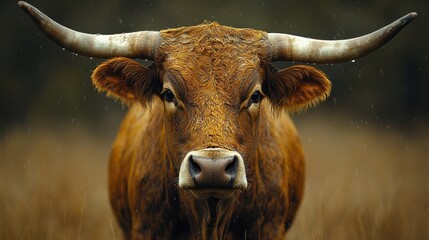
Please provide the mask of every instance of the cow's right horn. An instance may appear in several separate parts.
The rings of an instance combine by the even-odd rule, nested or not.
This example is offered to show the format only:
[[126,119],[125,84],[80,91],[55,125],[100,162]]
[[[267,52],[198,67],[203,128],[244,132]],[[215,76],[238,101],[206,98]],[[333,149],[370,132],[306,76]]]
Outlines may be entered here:
[[61,25],[56,22],[31,5],[23,1],[18,2],[18,4],[24,11],[30,15],[32,19],[45,34],[55,42],[64,48],[75,53],[90,57],[101,58],[119,57],[142,58],[153,60],[157,48],[160,35],[158,31],[144,31],[129,33],[108,35],[94,34],[89,34],[75,31]]

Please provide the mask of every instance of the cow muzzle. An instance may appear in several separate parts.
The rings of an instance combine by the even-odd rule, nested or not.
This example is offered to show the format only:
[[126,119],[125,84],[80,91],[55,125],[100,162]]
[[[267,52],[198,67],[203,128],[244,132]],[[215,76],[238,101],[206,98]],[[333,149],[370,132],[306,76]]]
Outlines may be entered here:
[[189,189],[193,195],[199,198],[206,199],[212,197],[222,199],[231,196],[236,190],[243,191],[247,188],[247,182],[243,158],[237,151],[231,151],[219,148],[207,148],[201,150],[189,152],[182,162],[179,174],[179,188],[184,189]]

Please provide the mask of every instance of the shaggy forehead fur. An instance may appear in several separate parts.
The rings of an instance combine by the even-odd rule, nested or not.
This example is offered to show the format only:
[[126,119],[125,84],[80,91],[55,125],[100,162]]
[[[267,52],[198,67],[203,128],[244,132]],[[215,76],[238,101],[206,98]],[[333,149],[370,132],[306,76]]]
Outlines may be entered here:
[[217,22],[201,24],[196,26],[184,27],[173,29],[164,30],[160,32],[162,39],[160,48],[157,52],[161,52],[167,54],[172,50],[176,53],[179,51],[186,55],[187,52],[193,55],[218,56],[228,53],[230,59],[235,59],[243,54],[254,54],[258,57],[262,56],[266,58],[266,52],[263,50],[267,48],[265,41],[267,40],[267,33],[262,31],[246,28],[242,29],[219,25]]
[[[266,43],[267,35],[265,32],[251,29],[239,29],[220,25],[217,23],[208,23],[195,26],[172,29],[161,31],[162,40],[155,60],[156,64],[162,62],[164,69],[166,69],[178,72],[188,81],[196,81],[202,84],[214,81],[225,86],[229,86],[232,82],[246,76],[239,76],[248,74],[266,61],[268,56],[268,46]],[[193,86],[192,82],[187,83]]]

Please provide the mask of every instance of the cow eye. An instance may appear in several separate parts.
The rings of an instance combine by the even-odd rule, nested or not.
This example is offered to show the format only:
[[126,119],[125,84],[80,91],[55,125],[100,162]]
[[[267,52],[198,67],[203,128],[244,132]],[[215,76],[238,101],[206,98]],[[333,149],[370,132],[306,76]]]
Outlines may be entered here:
[[251,103],[255,103],[255,104],[260,102],[261,101],[263,97],[262,95],[259,91],[255,91],[252,95],[250,99]]
[[169,102],[173,102],[175,98],[174,93],[173,95],[172,91],[167,89],[163,94],[165,101]]

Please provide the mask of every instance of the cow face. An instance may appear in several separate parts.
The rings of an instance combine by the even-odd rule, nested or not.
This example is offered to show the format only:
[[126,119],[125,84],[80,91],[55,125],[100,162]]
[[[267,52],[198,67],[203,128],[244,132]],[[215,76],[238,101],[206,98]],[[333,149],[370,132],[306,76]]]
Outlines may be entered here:
[[144,104],[149,103],[154,96],[159,97],[163,102],[166,139],[169,158],[178,167],[179,188],[188,189],[198,198],[227,198],[237,191],[242,191],[247,188],[246,167],[250,161],[254,161],[258,140],[258,131],[261,108],[265,108],[269,101],[273,109],[295,111],[308,107],[326,98],[330,91],[330,83],[323,73],[311,67],[305,66],[295,66],[280,71],[268,63],[269,49],[266,32],[247,29],[237,29],[214,24],[160,31],[162,39],[152,67],[145,67],[134,61],[126,58],[114,58],[100,65],[94,72],[92,78],[96,87],[126,102],[137,101]]

